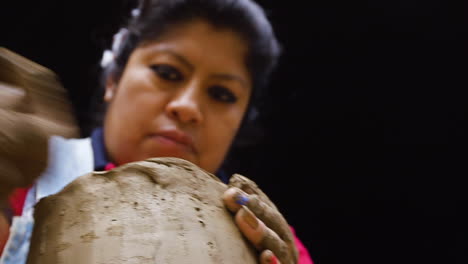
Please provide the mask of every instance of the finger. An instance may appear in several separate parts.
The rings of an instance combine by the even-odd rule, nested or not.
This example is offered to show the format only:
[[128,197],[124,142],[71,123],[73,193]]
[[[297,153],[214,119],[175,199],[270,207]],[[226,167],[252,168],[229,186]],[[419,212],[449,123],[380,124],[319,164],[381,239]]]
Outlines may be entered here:
[[248,199],[248,194],[244,192],[238,188],[234,187],[232,187],[227,190],[223,193],[222,199],[225,205],[231,212],[235,213],[240,209],[242,205],[245,205]]
[[230,179],[229,182],[229,186],[232,187],[236,187],[244,191],[245,193],[250,194],[254,194],[258,195],[261,199],[263,201],[268,204],[271,208],[277,209],[273,202],[269,199],[267,195],[259,188],[255,182],[244,176],[239,174],[233,174]]
[[234,187],[230,187],[223,195],[223,201],[228,209],[233,212],[237,212],[243,206],[245,206],[269,228],[273,230],[290,248],[291,254],[294,257],[298,256],[295,248],[294,239],[288,224],[282,215],[277,210],[272,208],[262,201],[261,201],[257,195],[249,195],[238,188]]
[[21,112],[27,112],[26,108],[31,104],[23,103],[26,97],[26,92],[22,89],[18,87],[6,83],[1,80],[0,83],[0,98],[3,98],[0,101],[0,109],[4,109]]
[[280,263],[289,264],[297,264],[297,257],[293,255],[290,247],[272,230],[268,228],[265,228],[263,237],[260,243],[260,248],[265,249],[270,249],[277,258]]
[[264,238],[266,232],[265,231],[266,227],[264,223],[259,220],[246,206],[242,206],[236,214],[235,217],[235,221],[240,230],[243,234],[257,249],[261,249],[261,244]]
[[291,234],[290,228],[287,222],[283,216],[278,210],[274,209],[265,203],[256,195],[249,195],[243,198],[237,198],[244,201],[246,206],[254,213],[254,215],[264,222],[264,223],[286,241],[293,241],[292,232]]
[[226,205],[231,211],[236,212],[240,207],[238,204],[247,206],[254,214],[257,217],[264,222],[266,226],[272,229],[289,247],[291,256],[297,261],[298,253],[294,241],[294,237],[286,220],[269,198],[253,181],[246,177],[239,174],[233,174],[228,185],[232,187],[237,187],[237,192],[230,189],[226,196],[231,198],[225,201]]
[[272,208],[260,200],[257,195],[250,195],[246,205],[253,213],[258,218],[265,223],[268,228],[262,243],[265,248],[272,250],[282,263],[290,263],[286,260],[292,261],[291,263],[296,263],[298,256],[298,252],[295,245],[294,238],[289,225],[281,213],[277,210]]
[[279,260],[276,257],[272,251],[267,249],[262,252],[260,256],[260,263],[263,264],[280,264]]
[[256,248],[260,250],[267,249],[271,250],[281,263],[292,264],[296,262],[296,259],[291,254],[290,248],[288,246],[274,231],[270,229],[249,210],[246,206],[242,206],[242,208],[238,211],[236,215],[235,220],[239,228],[244,235]]
[[281,214],[277,210],[272,208],[262,201],[261,201],[257,195],[249,195],[235,188],[234,191],[231,191],[227,194],[236,193],[230,196],[236,198],[230,200],[231,205],[230,206],[235,208],[237,206],[244,206],[248,208],[250,212],[264,224],[267,228],[271,229],[275,236],[279,237],[279,240],[286,245],[289,251],[289,255],[294,259],[297,259],[298,253],[295,246],[294,238],[290,229],[289,225]]
[[260,220],[264,221],[267,226],[275,231],[282,238],[288,243],[292,243],[294,240],[289,225],[282,215],[281,215],[276,207],[266,195],[264,192],[259,189],[256,183],[246,177],[239,174],[234,174],[231,178],[229,184],[231,187],[225,194],[225,203],[229,210],[235,212],[239,209],[241,205],[246,205]]

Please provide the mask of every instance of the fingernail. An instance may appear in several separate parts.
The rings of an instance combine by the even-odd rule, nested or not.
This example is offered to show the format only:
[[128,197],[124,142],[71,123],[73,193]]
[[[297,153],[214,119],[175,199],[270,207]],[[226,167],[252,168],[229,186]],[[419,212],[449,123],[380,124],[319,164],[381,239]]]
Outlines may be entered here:
[[236,195],[235,198],[235,202],[240,205],[246,205],[249,200],[248,196],[241,191],[239,190]]
[[241,216],[244,221],[253,229],[255,230],[257,229],[259,224],[257,219],[253,213],[245,206],[243,204],[242,209],[243,209],[241,213],[242,214]]

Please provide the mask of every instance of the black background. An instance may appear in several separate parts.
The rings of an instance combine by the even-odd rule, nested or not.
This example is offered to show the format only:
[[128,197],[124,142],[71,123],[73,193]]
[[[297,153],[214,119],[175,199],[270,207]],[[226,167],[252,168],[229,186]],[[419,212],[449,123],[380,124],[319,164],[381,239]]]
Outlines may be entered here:
[[[284,48],[284,54],[271,84],[271,93],[260,123],[264,128],[264,136],[255,146],[236,149],[234,153],[242,168],[239,172],[252,178],[270,195],[308,248],[316,263],[468,263],[467,192],[466,118],[468,45],[467,36],[467,4],[438,0],[403,0],[345,1],[330,0],[326,1],[259,1],[267,10]],[[128,9],[121,1],[69,1],[21,2],[1,7],[2,16],[0,44],[55,71],[69,91],[81,125],[85,128],[89,122],[90,100],[96,89],[98,64],[104,47],[118,26],[118,17]]]

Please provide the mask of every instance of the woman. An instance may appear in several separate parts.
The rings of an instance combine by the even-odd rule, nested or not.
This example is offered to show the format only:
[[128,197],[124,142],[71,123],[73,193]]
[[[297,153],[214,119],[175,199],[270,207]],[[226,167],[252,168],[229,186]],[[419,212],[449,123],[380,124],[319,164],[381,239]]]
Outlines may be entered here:
[[[102,62],[105,84],[104,100],[108,105],[102,128],[95,129],[91,138],[75,140],[53,139],[49,148],[61,149],[55,153],[69,153],[65,156],[51,154],[52,163],[60,164],[56,174],[51,168],[38,181],[29,192],[24,209],[30,216],[34,204],[40,197],[54,193],[76,177],[92,170],[110,169],[115,166],[152,157],[172,156],[185,159],[212,173],[220,174],[219,170],[239,130],[250,119],[248,114],[255,106],[255,102],[275,65],[281,50],[272,29],[261,8],[250,0],[170,0],[160,1],[142,1],[139,8],[133,10],[130,22],[115,35],[111,51],[106,51]],[[298,263],[297,245],[300,249],[299,263],[311,263],[310,258],[300,242],[293,238],[285,222],[272,227],[270,219],[258,218],[254,215],[279,216],[278,212],[254,195],[248,195],[248,190],[228,189],[223,198],[228,208],[236,213],[236,222],[244,236],[259,249],[259,259],[261,263]],[[22,254],[27,251],[28,243],[24,242],[18,248],[24,248]],[[59,175],[73,175],[66,179],[55,179]],[[41,181],[49,183],[47,187],[41,187]],[[73,167],[73,171],[63,171]]]

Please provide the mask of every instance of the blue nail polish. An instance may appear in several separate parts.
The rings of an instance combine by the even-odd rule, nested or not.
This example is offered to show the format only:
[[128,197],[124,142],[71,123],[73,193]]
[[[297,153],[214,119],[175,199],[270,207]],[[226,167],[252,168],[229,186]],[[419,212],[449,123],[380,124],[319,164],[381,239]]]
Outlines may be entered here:
[[241,194],[237,194],[236,199],[235,197],[235,202],[240,205],[246,205],[249,200],[249,198],[245,195]]

